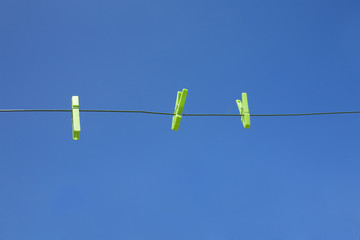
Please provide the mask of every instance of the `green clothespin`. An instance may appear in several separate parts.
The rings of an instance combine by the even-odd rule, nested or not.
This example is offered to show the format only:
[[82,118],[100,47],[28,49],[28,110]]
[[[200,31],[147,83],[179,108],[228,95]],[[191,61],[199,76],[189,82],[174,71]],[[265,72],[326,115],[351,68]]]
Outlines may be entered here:
[[173,119],[172,120],[172,130],[177,131],[179,128],[180,122],[182,117],[183,111],[184,106],[188,91],[187,89],[183,89],[182,92],[178,91],[177,96],[176,102]]
[[77,96],[72,96],[72,122],[73,134],[73,138],[74,140],[78,140],[79,139],[80,125],[80,121],[79,104],[79,97]]
[[242,103],[240,100],[236,100],[236,102],[240,112],[241,118],[244,128],[250,128],[250,115],[249,110],[247,97],[247,93],[242,93]]

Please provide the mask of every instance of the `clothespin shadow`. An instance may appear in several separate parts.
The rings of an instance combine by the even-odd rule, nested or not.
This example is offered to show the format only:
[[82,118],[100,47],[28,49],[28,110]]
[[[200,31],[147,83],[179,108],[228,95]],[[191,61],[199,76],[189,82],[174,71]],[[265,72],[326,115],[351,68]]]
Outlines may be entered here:
[[72,122],[73,138],[74,140],[78,140],[79,139],[80,127],[80,122],[79,105],[79,97],[77,96],[72,96]]
[[172,121],[172,130],[177,131],[179,128],[180,123],[182,118],[183,110],[184,106],[188,91],[187,89],[183,89],[182,92],[178,91],[176,101],[175,107],[174,114]]
[[250,128],[250,115],[249,110],[247,97],[247,93],[242,93],[242,103],[240,100],[236,100],[237,105],[239,109],[241,117],[241,120],[243,124],[244,128]]

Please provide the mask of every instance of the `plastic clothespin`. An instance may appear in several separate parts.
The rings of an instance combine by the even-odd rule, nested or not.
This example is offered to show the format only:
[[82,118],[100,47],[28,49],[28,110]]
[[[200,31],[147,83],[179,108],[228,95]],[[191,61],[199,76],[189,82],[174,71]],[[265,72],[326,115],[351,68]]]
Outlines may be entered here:
[[77,96],[72,96],[72,122],[73,134],[73,138],[74,140],[78,140],[79,139],[80,125],[80,121],[79,104],[79,97]]
[[237,105],[239,109],[241,117],[241,120],[243,124],[244,128],[250,128],[250,115],[249,110],[247,97],[247,93],[242,93],[242,103],[240,100],[236,100]]
[[183,110],[184,106],[188,91],[188,89],[183,89],[182,92],[178,91],[176,101],[175,107],[174,114],[172,121],[172,130],[177,131],[179,128],[183,112]]

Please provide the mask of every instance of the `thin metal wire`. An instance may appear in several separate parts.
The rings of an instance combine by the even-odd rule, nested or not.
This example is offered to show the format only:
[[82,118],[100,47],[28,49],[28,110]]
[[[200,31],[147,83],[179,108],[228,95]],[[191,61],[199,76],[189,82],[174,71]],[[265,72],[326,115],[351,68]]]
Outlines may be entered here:
[[0,109],[0,112],[70,112],[73,110],[68,110],[52,109]]
[[86,112],[108,112],[125,113],[137,113],[148,114],[165,115],[175,115],[172,113],[159,112],[147,111],[142,111],[130,110],[132,111],[124,110],[81,110],[79,111]]
[[[353,114],[360,113],[360,111],[352,111],[350,112],[329,112],[311,113],[303,113],[285,114],[250,114],[250,116],[261,117],[274,117],[293,116],[304,116],[319,115],[323,115],[342,114]],[[235,116],[237,117],[241,115],[239,114],[183,114],[183,116],[230,116]]]
[[[360,111],[348,111],[346,112],[327,112],[305,113],[282,114],[250,114],[251,116],[258,117],[273,117],[294,116],[300,116],[323,115],[346,114],[359,114],[360,112]],[[148,111],[120,110],[80,110],[80,112],[92,112],[127,113],[137,113],[144,114],[165,115],[174,115],[173,113],[159,112]],[[73,110],[61,109],[0,109],[0,112],[70,112]],[[183,116],[202,117],[238,117],[242,115],[238,114],[183,114]]]
[[309,113],[304,113],[286,114],[264,114],[250,115],[253,116],[257,116],[261,117],[263,116],[267,117],[288,116],[303,116],[320,115],[327,115],[344,114],[359,114],[360,112],[360,111],[350,111],[346,112],[327,112]]

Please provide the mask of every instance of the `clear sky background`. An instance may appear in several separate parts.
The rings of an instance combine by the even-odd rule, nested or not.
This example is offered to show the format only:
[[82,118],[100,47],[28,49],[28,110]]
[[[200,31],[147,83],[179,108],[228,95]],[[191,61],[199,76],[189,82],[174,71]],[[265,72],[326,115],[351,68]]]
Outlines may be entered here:
[[[251,129],[244,129],[239,117],[183,117],[178,133],[171,131],[171,116],[142,115],[113,113],[80,113],[82,132],[79,141],[72,140],[71,114],[66,112],[51,113],[0,113],[0,240],[121,239],[131,240],[266,239],[277,240],[360,239],[360,115],[342,115],[295,117],[251,117]],[[250,113],[257,114],[342,111],[360,111],[360,2],[356,0],[264,0],[238,1],[210,0],[154,1],[132,0],[115,1],[45,0],[1,0],[0,5],[0,108],[71,109],[71,96],[79,95],[81,109],[143,110],[173,112],[177,90],[190,89],[183,113],[239,113],[235,101],[244,92],[248,93]]]

